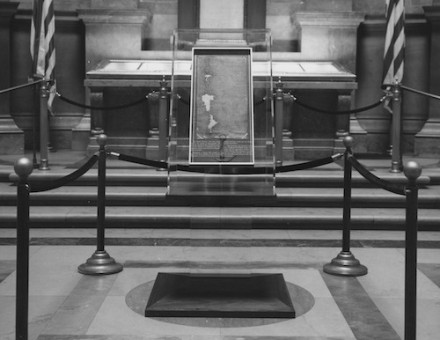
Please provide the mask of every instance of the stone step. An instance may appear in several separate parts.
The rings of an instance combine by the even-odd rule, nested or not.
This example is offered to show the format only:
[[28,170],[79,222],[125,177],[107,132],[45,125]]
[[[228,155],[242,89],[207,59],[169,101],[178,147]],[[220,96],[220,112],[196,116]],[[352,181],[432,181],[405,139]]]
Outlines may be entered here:
[[[168,196],[164,187],[136,187],[110,186],[106,189],[106,206],[113,206],[229,206],[250,207],[254,206],[263,207],[343,207],[343,188],[276,188],[276,196],[261,197],[237,196],[216,197],[208,196]],[[70,186],[37,193],[31,193],[31,205],[36,206],[91,206],[96,205],[97,197],[97,188],[92,186]],[[380,189],[372,188],[353,188],[351,200],[352,207],[405,207],[406,197]],[[440,194],[439,189],[431,187],[419,189],[419,207],[427,209],[440,209]],[[15,186],[9,185],[0,185],[0,206],[16,206],[17,191]]]
[[[106,179],[106,226],[122,228],[207,228],[230,229],[266,228],[317,229],[341,229],[343,197],[343,172],[340,164],[332,164],[314,169],[276,174],[276,196],[167,196],[168,172],[140,166],[120,166],[114,162],[109,162]],[[38,193],[31,193],[31,227],[58,228],[96,228],[97,169],[93,168],[76,181],[57,189]],[[402,230],[405,226],[405,197],[374,187],[357,172],[353,170],[352,211],[352,227],[356,229],[393,229]],[[426,230],[440,230],[440,172],[436,168],[423,174],[419,179],[419,228]],[[0,228],[16,228],[16,175],[10,167],[8,172],[4,168],[0,174]],[[34,170],[30,177],[31,183],[50,183],[73,172],[78,166],[57,166],[48,171]],[[380,167],[370,162],[369,168],[377,176],[392,183],[403,184],[407,182],[403,173],[390,173],[388,167]],[[208,175],[193,173],[178,173],[183,178],[196,184]]]
[[[105,226],[109,228],[166,228],[241,229],[338,229],[342,229],[342,208],[279,207],[161,207],[106,207],[106,213]],[[38,207],[30,206],[30,228],[96,228],[97,214],[97,207],[78,206],[66,207],[52,206]],[[399,208],[351,208],[351,224],[353,229],[364,229],[405,230],[405,209]],[[418,226],[420,230],[440,230],[440,215],[436,209],[418,209]],[[16,210],[11,207],[0,207],[0,223],[3,228],[16,228]]]
[[[277,173],[275,176],[275,187],[342,187],[344,183],[343,171],[338,165],[333,164],[328,168],[320,170],[305,170],[283,173]],[[115,186],[117,185],[126,186],[166,186],[168,182],[168,171],[162,171],[145,167],[143,168],[136,167],[134,168],[108,168],[106,172],[106,184]],[[44,171],[36,170],[30,175],[29,179],[30,183],[47,183],[63,177],[74,171],[76,169],[64,168],[57,168],[49,171]],[[392,183],[402,184],[408,181],[403,173],[391,173],[387,170],[382,169],[373,172],[378,177]],[[67,184],[69,186],[77,185],[86,186],[84,185],[96,186],[97,182],[97,169],[91,169],[76,180]],[[372,187],[373,185],[355,171],[353,171],[352,182],[352,187]],[[192,182],[196,182],[206,177],[216,175],[182,172],[178,172],[182,179]],[[419,185],[425,186],[433,183],[433,177],[422,174],[418,180]],[[14,172],[10,172],[8,178],[8,182],[14,183],[18,181],[18,177]],[[234,177],[237,179],[244,176],[224,175],[230,178]]]

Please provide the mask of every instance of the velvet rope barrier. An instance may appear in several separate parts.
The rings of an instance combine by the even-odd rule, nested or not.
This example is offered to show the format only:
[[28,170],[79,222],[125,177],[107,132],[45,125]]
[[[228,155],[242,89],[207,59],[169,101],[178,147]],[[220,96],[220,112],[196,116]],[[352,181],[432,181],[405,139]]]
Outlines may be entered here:
[[[179,94],[176,95],[179,101],[180,101],[186,105],[190,105],[190,101],[186,99],[185,99]],[[255,101],[254,104],[256,106],[263,104],[267,99],[267,97],[264,97],[259,100],[260,101]]]
[[278,173],[295,171],[308,169],[321,166],[324,165],[329,164],[343,157],[343,154],[339,153],[332,156],[307,162],[296,164],[285,166],[276,167],[276,172]]
[[19,85],[12,87],[6,89],[0,90],[0,95],[3,94],[7,93],[24,88],[31,86],[36,85],[44,81],[42,80],[44,79],[40,79],[38,80],[20,85]]
[[120,160],[142,165],[150,166],[155,168],[166,169],[168,168],[168,163],[166,162],[151,160],[137,157],[113,152],[110,152],[109,155],[116,157]]
[[422,91],[418,90],[405,86],[401,84],[400,83],[400,87],[404,90],[428,97],[431,97],[429,98],[440,100],[440,96],[429,93]]
[[56,94],[59,99],[72,105],[77,106],[83,108],[97,110],[114,110],[126,108],[137,105],[147,100],[148,100],[148,96],[146,96],[140,99],[130,103],[120,105],[104,107],[94,106],[83,104],[72,100],[65,97],[59,93],[57,92]]
[[176,95],[176,96],[178,100],[184,104],[189,106],[190,104],[189,100],[185,99],[179,94]]
[[39,192],[51,190],[65,185],[77,179],[87,172],[87,171],[91,169],[93,165],[98,161],[98,155],[93,155],[84,165],[75,171],[68,175],[61,178],[55,180],[49,184],[43,184],[45,185],[37,184],[31,184],[31,192]]
[[[170,171],[181,171],[198,173],[242,175],[247,174],[262,174],[275,172],[276,173],[289,172],[308,169],[332,163],[341,158],[344,155],[340,153],[327,157],[302,163],[284,166],[279,166],[274,168],[264,167],[246,167],[246,166],[230,168],[222,167],[223,164],[213,167],[207,167],[184,165],[178,164],[174,165],[170,165],[166,162],[156,161],[118,153],[114,152],[110,152],[109,154],[121,160],[133,163],[164,169],[169,168]],[[225,166],[228,166],[228,163],[224,163]]]
[[231,175],[252,175],[272,173],[274,168],[264,167],[257,167],[257,168],[249,166],[245,166],[229,168],[228,163],[224,163],[225,166],[219,165],[216,167],[209,167],[182,165],[178,165],[180,164],[170,166],[170,170],[173,171],[180,170],[180,171],[196,173],[214,174]]
[[405,196],[405,190],[404,186],[394,184],[384,180],[378,177],[373,174],[361,164],[350,154],[347,159],[358,172],[365,178],[369,181],[386,190],[392,192],[396,194]]
[[293,101],[293,103],[297,104],[301,106],[310,110],[315,111],[320,113],[337,115],[341,115],[358,113],[369,110],[376,107],[380,105],[384,102],[387,97],[388,96],[383,96],[380,100],[370,105],[355,109],[339,111],[332,111],[319,108],[306,104],[300,101],[299,99],[292,95]]

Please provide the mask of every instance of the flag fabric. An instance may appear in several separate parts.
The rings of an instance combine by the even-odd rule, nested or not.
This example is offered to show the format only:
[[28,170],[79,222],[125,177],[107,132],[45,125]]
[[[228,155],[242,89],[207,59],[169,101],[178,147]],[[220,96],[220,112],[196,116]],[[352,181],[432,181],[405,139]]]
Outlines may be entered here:
[[386,85],[394,84],[396,82],[400,83],[403,77],[405,42],[405,38],[404,25],[405,17],[404,0],[386,0],[386,31],[384,55],[383,84]]
[[33,10],[31,26],[30,47],[30,51],[33,63],[33,74],[53,83],[49,91],[48,106],[50,112],[52,113],[52,104],[56,94],[55,75],[55,45],[54,41],[55,31],[55,20],[53,0],[33,0]]

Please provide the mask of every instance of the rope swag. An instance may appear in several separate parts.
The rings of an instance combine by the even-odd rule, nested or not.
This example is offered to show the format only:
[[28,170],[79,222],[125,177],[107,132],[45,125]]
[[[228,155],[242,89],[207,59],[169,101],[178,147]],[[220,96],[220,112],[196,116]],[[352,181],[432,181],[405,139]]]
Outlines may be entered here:
[[94,154],[85,164],[75,171],[63,177],[54,180],[49,183],[45,184],[37,183],[31,185],[31,192],[41,192],[50,190],[58,188],[67,184],[74,181],[83,175],[89,170],[93,167],[98,160],[98,155]]
[[[276,168],[262,167],[248,167],[234,168],[233,170],[219,166],[218,168],[210,170],[210,174],[238,175],[253,174],[262,174],[274,172],[277,173],[289,172],[308,169],[332,163],[341,158],[344,154],[339,153],[332,156],[296,164],[284,166],[277,166]],[[166,162],[152,160],[114,152],[110,152],[109,155],[116,157],[121,160],[142,165],[165,169],[169,168],[170,171],[181,171],[197,173],[206,173],[205,168],[201,166],[194,166],[178,164],[170,165]]]
[[405,195],[405,187],[382,179],[376,176],[367,169],[355,158],[351,155],[349,155],[348,160],[355,169],[366,179],[372,183],[376,184],[379,187],[383,189],[394,193],[400,195]]
[[[190,101],[188,99],[184,99],[180,94],[177,94],[177,99],[183,103],[184,104],[189,106],[190,105]],[[264,97],[259,100],[254,102],[254,105],[257,106],[263,104],[267,99],[268,98]]]
[[57,97],[61,100],[70,104],[76,106],[83,108],[95,110],[114,110],[126,108],[134,106],[140,104],[145,101],[148,100],[148,96],[146,96],[140,99],[130,103],[120,105],[104,107],[95,106],[83,104],[72,100],[65,97],[59,93],[57,91]]
[[[337,115],[352,114],[361,112],[369,110],[376,107],[380,105],[384,102],[387,97],[386,95],[382,97],[379,101],[370,105],[355,109],[339,111],[333,111],[319,108],[312,106],[300,101],[299,99],[292,95],[285,94],[284,99],[288,101],[289,99],[294,103],[310,110],[315,111],[320,113]],[[99,110],[114,110],[126,108],[140,104],[145,101],[152,99],[157,99],[157,95],[154,93],[148,95],[140,99],[130,103],[120,105],[103,107],[84,104],[77,102],[66,97],[57,92],[56,94],[59,99],[72,105],[88,109]],[[175,95],[179,101],[186,105],[190,106],[190,100],[184,98],[179,94]],[[268,99],[264,97],[259,100],[254,102],[254,105],[257,106],[263,104]]]
[[326,110],[309,105],[302,102],[297,98],[295,96],[291,95],[293,102],[294,103],[310,110],[326,114],[341,115],[358,113],[369,110],[376,107],[380,105],[384,102],[387,97],[386,95],[384,96],[378,101],[370,105],[362,107],[356,109],[337,111]]

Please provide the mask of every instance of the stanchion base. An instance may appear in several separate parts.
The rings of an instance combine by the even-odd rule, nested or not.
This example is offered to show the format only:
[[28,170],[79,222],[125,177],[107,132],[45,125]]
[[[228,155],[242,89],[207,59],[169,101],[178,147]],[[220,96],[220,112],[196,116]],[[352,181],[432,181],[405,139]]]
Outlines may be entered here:
[[88,259],[87,259],[86,263],[81,264],[78,268],[79,273],[87,275],[105,275],[117,273],[122,271],[123,266],[115,261],[106,251],[97,251]]
[[403,170],[403,166],[401,162],[392,161],[390,172],[393,173],[401,173]]
[[354,256],[351,252],[347,252],[341,251],[330,263],[326,264],[323,268],[324,272],[332,275],[351,276],[359,276],[366,275],[368,271],[367,267],[363,266]]
[[47,159],[41,159],[40,161],[39,170],[50,170],[49,166],[48,161]]

